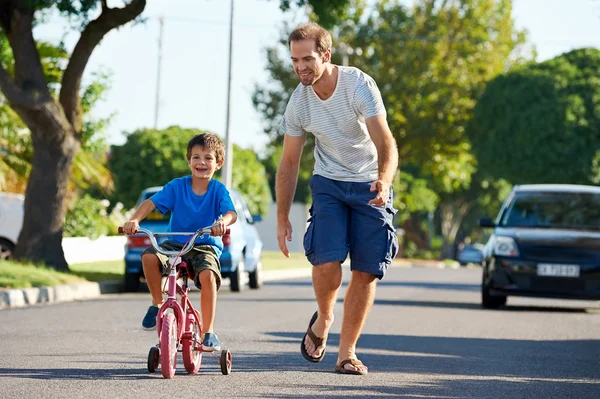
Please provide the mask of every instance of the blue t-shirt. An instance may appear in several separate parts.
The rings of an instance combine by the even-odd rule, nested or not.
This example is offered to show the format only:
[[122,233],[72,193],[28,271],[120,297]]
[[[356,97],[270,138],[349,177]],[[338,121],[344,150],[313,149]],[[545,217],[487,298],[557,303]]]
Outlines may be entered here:
[[[202,195],[195,194],[192,189],[191,175],[172,180],[168,183],[158,192],[149,198],[161,213],[172,211],[168,227],[168,232],[194,232],[201,228],[211,226],[220,217],[229,211],[236,211],[228,190],[225,185],[216,180],[211,179],[206,193]],[[222,238],[207,235],[197,239],[195,244],[212,245],[217,254],[217,258],[221,255],[223,248]],[[190,236],[172,236],[171,239],[184,244],[189,240]]]

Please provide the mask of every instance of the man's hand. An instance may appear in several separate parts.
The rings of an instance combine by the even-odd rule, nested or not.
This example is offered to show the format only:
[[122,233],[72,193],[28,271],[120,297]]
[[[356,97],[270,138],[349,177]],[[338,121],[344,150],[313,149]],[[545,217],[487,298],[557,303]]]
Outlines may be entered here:
[[223,219],[219,218],[215,223],[211,229],[211,235],[214,236],[222,236],[226,233],[227,225]]
[[390,184],[382,181],[383,180],[375,180],[371,185],[370,191],[373,192],[377,191],[379,193],[372,200],[367,203],[376,206],[384,206],[387,202],[389,198],[389,190]]
[[279,247],[281,251],[286,257],[290,258],[290,253],[287,247],[286,241],[290,242],[292,239],[292,226],[289,219],[282,223],[278,221],[277,230],[277,238]]
[[139,228],[139,221],[135,219],[132,219],[128,221],[123,225],[123,230],[125,234],[129,235],[134,234],[136,234]]

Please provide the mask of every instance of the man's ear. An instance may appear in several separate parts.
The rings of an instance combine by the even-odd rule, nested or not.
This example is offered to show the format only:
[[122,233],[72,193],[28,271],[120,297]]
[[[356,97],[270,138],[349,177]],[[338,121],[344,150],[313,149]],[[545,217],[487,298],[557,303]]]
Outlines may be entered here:
[[326,51],[323,56],[323,59],[324,63],[329,62],[331,62],[331,48],[327,50]]

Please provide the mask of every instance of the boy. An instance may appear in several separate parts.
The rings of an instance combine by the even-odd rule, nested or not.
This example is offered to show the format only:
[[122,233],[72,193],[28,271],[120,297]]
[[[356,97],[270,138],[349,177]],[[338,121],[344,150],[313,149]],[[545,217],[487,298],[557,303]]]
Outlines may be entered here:
[[[218,337],[213,331],[217,292],[221,284],[221,278],[219,260],[223,247],[222,241],[219,237],[224,235],[228,226],[236,222],[237,216],[232,200],[225,185],[212,178],[214,174],[224,164],[224,144],[217,136],[207,133],[194,136],[187,144],[187,159],[192,175],[174,179],[166,184],[160,191],[140,204],[134,215],[123,227],[126,234],[135,234],[139,227],[139,221],[142,220],[156,208],[162,213],[171,211],[168,232],[193,232],[201,228],[215,224],[211,231],[211,235],[197,239],[194,249],[182,257],[194,270],[196,287],[201,288],[200,307],[204,336],[201,347],[205,351],[219,351],[221,346]],[[162,272],[166,270],[168,258],[150,247],[142,255],[143,270],[152,298],[152,304],[142,322],[142,327],[146,330],[156,329],[156,317],[163,302],[161,283]],[[185,236],[173,236],[160,245],[170,250],[179,249],[190,239]]]

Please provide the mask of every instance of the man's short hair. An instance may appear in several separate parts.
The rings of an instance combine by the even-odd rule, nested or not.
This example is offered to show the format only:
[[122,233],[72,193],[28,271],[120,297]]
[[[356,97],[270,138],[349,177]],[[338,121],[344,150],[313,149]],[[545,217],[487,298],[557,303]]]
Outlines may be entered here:
[[315,41],[318,53],[322,55],[332,47],[332,41],[331,34],[325,29],[316,23],[312,22],[302,24],[295,28],[291,33],[288,40],[288,47],[290,46],[292,41],[311,40]]
[[196,135],[191,139],[190,139],[187,145],[187,156],[188,162],[191,158],[191,155],[193,147],[198,146],[202,147],[206,151],[214,151],[217,163],[222,162],[224,159],[225,148],[224,144],[219,137],[213,134],[209,133],[204,133]]

